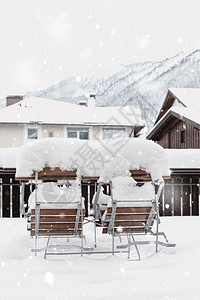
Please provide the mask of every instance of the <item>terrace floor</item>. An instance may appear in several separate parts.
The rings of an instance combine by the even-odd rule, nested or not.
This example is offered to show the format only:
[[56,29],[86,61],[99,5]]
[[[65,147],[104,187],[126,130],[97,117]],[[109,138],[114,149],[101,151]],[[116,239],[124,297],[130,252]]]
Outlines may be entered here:
[[[199,277],[200,267],[200,217],[162,217],[160,229],[165,231],[170,242],[176,242],[176,248],[159,248],[159,253],[154,254],[155,247],[151,245],[147,246],[140,246],[142,261],[127,261],[127,254],[111,256],[111,254],[97,255],[85,255],[81,257],[77,255],[51,257],[44,261],[42,252],[35,257],[31,250],[34,246],[34,239],[30,238],[29,234],[26,230],[26,220],[22,219],[0,219],[0,299],[11,300],[37,299],[60,300],[73,300],[86,299],[105,300],[130,299],[159,300],[164,299],[177,300],[200,299]],[[102,236],[98,231],[98,241],[99,247],[104,248],[110,247],[111,238],[108,236]],[[93,230],[91,222],[85,228],[85,232],[88,237],[87,245],[92,245],[93,237]],[[134,247],[132,253],[132,259],[136,258]]]

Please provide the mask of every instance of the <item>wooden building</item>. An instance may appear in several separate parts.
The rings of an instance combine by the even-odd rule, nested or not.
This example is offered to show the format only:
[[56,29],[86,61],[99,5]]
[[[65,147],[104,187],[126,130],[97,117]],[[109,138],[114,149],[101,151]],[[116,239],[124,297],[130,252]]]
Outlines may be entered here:
[[165,148],[171,150],[167,150],[169,157],[169,161],[171,172],[171,179],[166,180],[166,183],[162,201],[163,215],[199,215],[199,198],[200,170],[200,163],[199,159],[200,155],[200,118],[199,114],[200,102],[200,89],[190,89],[177,88],[173,89],[169,89],[154,126],[146,138],[153,140]]

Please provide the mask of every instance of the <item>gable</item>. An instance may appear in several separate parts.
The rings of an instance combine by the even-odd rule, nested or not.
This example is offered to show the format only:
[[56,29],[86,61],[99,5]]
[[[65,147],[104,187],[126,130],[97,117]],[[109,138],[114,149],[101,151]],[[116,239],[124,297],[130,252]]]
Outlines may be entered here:
[[165,114],[172,106],[175,100],[175,97],[172,93],[171,95],[170,89],[167,94],[163,104],[157,118],[155,123],[157,123]]
[[163,104],[155,122],[156,124],[167,112],[167,111],[175,105],[177,106],[177,105],[183,108],[187,108],[194,111],[199,111],[200,107],[200,89],[194,88],[170,88],[168,91]]

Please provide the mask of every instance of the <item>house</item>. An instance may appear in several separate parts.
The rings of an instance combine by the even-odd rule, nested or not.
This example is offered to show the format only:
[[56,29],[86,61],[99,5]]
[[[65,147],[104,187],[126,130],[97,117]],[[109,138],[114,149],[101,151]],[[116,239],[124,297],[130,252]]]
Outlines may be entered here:
[[154,126],[148,134],[146,138],[153,140],[165,148],[169,158],[169,163],[171,171],[171,179],[166,180],[166,185],[162,200],[163,215],[199,215],[199,198],[200,170],[200,163],[199,159],[200,155],[200,118],[199,114],[200,102],[200,89],[184,88],[172,88],[174,89],[169,89]]
[[100,139],[120,137],[136,137],[144,127],[144,122],[141,117],[141,113],[139,108],[130,106],[112,107],[95,107],[95,96],[91,95],[87,102],[81,102],[79,105],[53,100],[35,97],[24,98],[17,96],[11,96],[7,97],[7,106],[0,110],[0,148],[11,147],[19,147],[29,140],[32,139],[60,137],[85,139]]
[[174,149],[200,148],[200,118],[199,114],[200,104],[200,89],[173,88],[175,89],[169,89],[169,90],[156,120],[155,125],[148,134],[147,137],[148,139],[152,139],[165,148]]
[[[16,156],[20,147],[29,140],[47,138],[53,138],[57,137],[69,139],[95,140],[108,139],[119,137],[138,137],[141,133],[145,125],[141,117],[141,113],[139,108],[130,106],[112,107],[95,107],[95,95],[90,95],[89,100],[80,102],[79,105],[53,100],[35,97],[24,98],[21,96],[8,96],[6,100],[7,106],[0,110],[0,217],[20,217],[20,207],[21,203],[20,194],[22,187],[19,182],[15,180],[16,164]],[[88,192],[91,187],[85,184],[83,188],[88,198],[86,199],[90,202],[92,193]],[[31,185],[25,185],[25,202],[27,202],[31,189]]]

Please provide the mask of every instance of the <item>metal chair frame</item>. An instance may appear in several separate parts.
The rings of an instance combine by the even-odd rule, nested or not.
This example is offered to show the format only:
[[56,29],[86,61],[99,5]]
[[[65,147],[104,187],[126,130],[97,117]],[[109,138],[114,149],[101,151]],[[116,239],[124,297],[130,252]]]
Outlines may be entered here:
[[[160,217],[159,214],[159,200],[164,184],[163,182],[159,183],[154,183],[154,190],[158,185],[158,190],[155,194],[155,198],[148,200],[128,200],[124,199],[119,201],[120,200],[113,199],[112,186],[112,182],[109,182],[111,191],[112,209],[111,215],[109,220],[103,220],[101,214],[98,203],[98,199],[100,192],[101,187],[104,183],[100,181],[97,191],[94,202],[94,216],[95,220],[101,220],[100,226],[104,227],[106,222],[108,222],[107,233],[112,236],[112,255],[116,254],[115,245],[115,237],[117,237],[121,240],[122,236],[127,236],[127,243],[118,245],[117,244],[116,249],[128,249],[128,259],[130,259],[130,250],[131,246],[135,246],[136,251],[138,256],[138,260],[142,259],[141,258],[140,253],[138,247],[140,245],[155,244],[156,248],[155,249],[156,254],[158,251],[158,247],[159,245],[167,247],[175,247],[175,243],[169,243],[167,238],[164,232],[159,232]],[[149,213],[148,218],[144,227],[144,233],[133,231],[127,231],[124,228],[124,232],[120,232],[116,233],[115,230],[115,221],[117,210],[117,205],[120,201],[121,205],[124,202],[138,203],[145,202],[145,203],[149,202],[151,205],[151,209]],[[155,241],[148,240],[140,241],[136,241],[135,237],[143,235],[147,236],[148,234],[155,237]],[[154,220],[156,223],[156,228],[154,233],[151,229],[151,225]],[[95,222],[95,241],[94,243],[97,248],[96,235],[96,226],[98,226],[97,222]],[[165,241],[164,242],[159,240],[159,236],[163,236]],[[122,221],[122,227],[123,225],[123,219]]]
[[[52,238],[66,238],[68,242],[70,238],[80,238],[81,241],[80,250],[77,254],[83,255],[83,242],[84,240],[86,244],[84,233],[83,235],[83,222],[84,220],[83,211],[84,213],[81,196],[80,198],[80,202],[72,202],[68,201],[64,202],[57,202],[58,205],[66,204],[70,204],[72,203],[77,205],[77,211],[75,223],[74,227],[74,231],[71,235],[63,234],[54,235],[48,234],[40,235],[40,220],[41,204],[44,204],[44,202],[40,202],[38,199],[37,191],[38,187],[38,171],[35,171],[35,247],[31,251],[35,253],[36,256],[38,252],[44,251],[44,257],[45,259],[48,255],[52,255],[75,254],[72,252],[56,252],[52,253],[47,251],[50,249],[55,249],[61,246],[59,245],[49,245],[51,237]],[[48,238],[46,246],[42,248],[38,248],[38,238],[41,237],[46,237]],[[80,221],[81,219],[81,234],[78,233],[78,225]],[[55,204],[55,202],[45,202],[45,205],[51,204]]]

